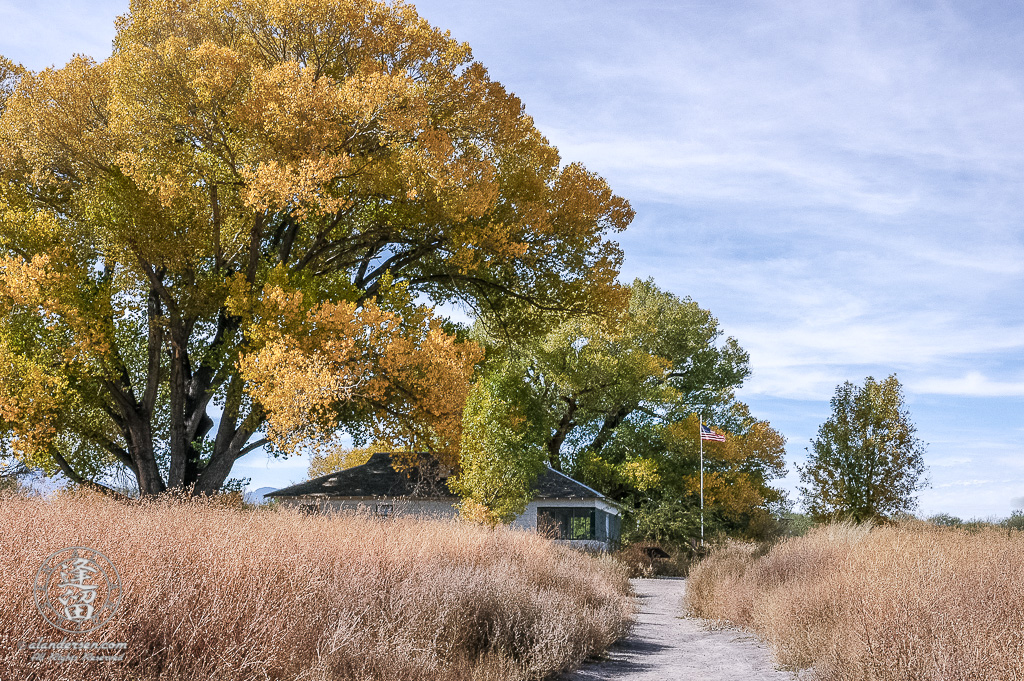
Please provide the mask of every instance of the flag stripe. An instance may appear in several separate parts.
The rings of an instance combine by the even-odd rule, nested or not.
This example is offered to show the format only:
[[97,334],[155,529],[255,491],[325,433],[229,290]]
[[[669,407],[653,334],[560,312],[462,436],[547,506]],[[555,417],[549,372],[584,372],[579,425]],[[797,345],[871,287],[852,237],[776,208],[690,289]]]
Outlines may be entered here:
[[725,442],[725,436],[710,430],[707,426],[701,424],[701,429],[700,438],[703,440],[707,440],[721,442]]

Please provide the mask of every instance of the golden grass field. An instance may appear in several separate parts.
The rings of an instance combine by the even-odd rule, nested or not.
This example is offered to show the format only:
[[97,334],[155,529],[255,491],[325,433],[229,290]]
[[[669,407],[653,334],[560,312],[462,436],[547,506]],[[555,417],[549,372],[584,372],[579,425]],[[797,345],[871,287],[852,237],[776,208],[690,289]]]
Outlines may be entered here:
[[[533,534],[502,529],[490,530],[466,523],[345,516],[304,516],[291,511],[247,510],[199,501],[120,502],[93,495],[59,494],[47,499],[6,494],[0,498],[0,661],[0,679],[89,679],[234,680],[289,679],[316,681],[331,679],[540,679],[602,650],[627,630],[632,614],[625,571],[609,558],[595,558],[561,548]],[[50,553],[77,544],[101,550],[120,571],[124,594],[121,610],[105,625],[91,634],[63,635],[67,640],[127,642],[123,662],[32,662],[22,643],[61,640],[63,634],[43,621],[34,604],[31,585],[37,568]]]
[[1024,680],[1024,535],[1020,531],[994,528],[973,532],[913,522],[875,528],[841,523],[817,528],[803,537],[785,540],[761,557],[753,546],[730,544],[718,550],[691,572],[686,599],[693,614],[751,628],[768,641],[781,664],[792,667],[814,667],[821,681]]

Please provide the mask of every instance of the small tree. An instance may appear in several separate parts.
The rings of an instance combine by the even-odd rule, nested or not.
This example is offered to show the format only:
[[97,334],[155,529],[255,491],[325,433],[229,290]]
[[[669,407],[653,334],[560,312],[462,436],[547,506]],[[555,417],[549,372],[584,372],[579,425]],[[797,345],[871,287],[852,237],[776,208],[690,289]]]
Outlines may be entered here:
[[531,497],[532,485],[544,468],[544,416],[513,365],[497,366],[480,378],[467,397],[463,418],[460,470],[459,475],[448,483],[451,489],[463,497],[460,509],[463,517],[491,524],[509,522],[524,511]]
[[832,415],[819,429],[817,438],[812,440],[807,463],[799,468],[801,482],[800,493],[808,512],[816,519],[846,517],[859,522],[909,512],[917,505],[916,492],[928,485],[923,457],[925,444],[915,436],[916,430],[904,405],[901,385],[894,374],[880,382],[868,376],[862,388],[847,382],[839,386],[831,401]]

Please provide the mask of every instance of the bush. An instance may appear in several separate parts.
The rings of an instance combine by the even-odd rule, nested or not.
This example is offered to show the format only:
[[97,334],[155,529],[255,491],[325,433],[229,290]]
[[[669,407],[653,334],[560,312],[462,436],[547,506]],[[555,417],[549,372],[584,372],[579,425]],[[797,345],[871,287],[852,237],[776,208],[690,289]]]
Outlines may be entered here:
[[1013,530],[1024,530],[1024,511],[1020,510],[1016,510],[1011,513],[1012,514],[1001,523],[1005,528]]
[[803,536],[813,528],[816,524],[810,515],[793,512],[786,512],[781,516],[780,523],[783,529],[779,536],[794,537]]
[[[635,543],[624,547],[611,555],[625,566],[631,578],[648,578],[658,576],[684,577],[688,575],[691,566],[699,552],[687,547],[667,547],[656,544],[644,543]],[[659,553],[668,554],[662,557]]]
[[693,568],[686,595],[689,606],[699,616],[727,621],[754,629],[770,643],[781,665],[815,668],[820,681],[871,681],[1013,679],[1024,677],[1024,543],[1004,530],[980,527],[973,532],[918,522],[873,528],[847,524],[817,527],[803,537],[783,541],[759,559],[749,547],[727,546]]
[[[488,530],[464,523],[401,519],[380,520],[362,516],[306,516],[290,511],[245,510],[223,503],[192,500],[123,502],[93,495],[59,494],[47,499],[8,495],[0,497],[0,586],[6,605],[0,616],[0,636],[7,658],[0,658],[0,679],[139,679],[205,680],[294,679],[305,681],[336,679],[536,679],[576,664],[603,649],[626,631],[631,615],[626,574],[616,562],[563,549],[533,534],[504,529]],[[116,663],[36,663],[18,645],[42,639],[61,641],[61,632],[48,626],[34,607],[31,586],[36,569],[51,552],[78,544],[101,550],[120,571],[124,594],[121,609],[112,620],[94,633],[67,637],[74,640],[128,642],[126,659]]]
[[947,513],[940,513],[928,518],[928,522],[938,526],[949,527],[959,527],[964,524],[962,519]]

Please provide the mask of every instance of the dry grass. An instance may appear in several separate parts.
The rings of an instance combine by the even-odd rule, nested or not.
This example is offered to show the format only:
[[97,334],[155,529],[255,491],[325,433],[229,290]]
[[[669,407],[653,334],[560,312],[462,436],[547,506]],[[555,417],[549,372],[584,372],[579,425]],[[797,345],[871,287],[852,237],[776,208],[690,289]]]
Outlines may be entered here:
[[767,555],[758,557],[752,548],[730,544],[693,569],[687,592],[688,605],[695,614],[752,628],[768,640],[781,664],[793,667],[813,666],[822,681],[995,680],[1024,679],[1024,533],[994,529],[974,533],[917,522],[898,526],[874,528],[845,524],[825,526],[775,546]]
[[[384,522],[363,516],[312,517],[286,511],[244,510],[200,502],[122,503],[94,496],[59,495],[48,500],[8,495],[0,498],[0,595],[0,679],[114,679],[221,680],[296,679],[306,681],[334,679],[539,679],[602,650],[626,630],[631,616],[625,573],[616,563],[566,550],[531,534],[502,529],[491,531],[466,524],[394,519]],[[128,642],[124,662],[31,662],[22,642],[61,641],[61,633],[44,622],[34,607],[31,586],[36,569],[51,552],[78,544],[100,549],[120,571],[125,599],[115,618],[92,634],[68,635],[68,640]]]

